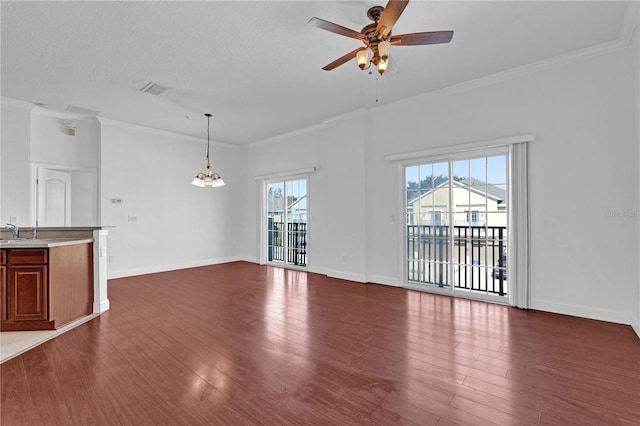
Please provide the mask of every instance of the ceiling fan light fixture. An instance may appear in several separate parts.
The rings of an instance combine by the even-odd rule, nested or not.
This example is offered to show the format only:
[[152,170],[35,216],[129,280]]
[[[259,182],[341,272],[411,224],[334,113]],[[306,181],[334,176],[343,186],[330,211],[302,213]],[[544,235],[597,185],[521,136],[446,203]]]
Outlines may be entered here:
[[383,60],[381,59],[378,61],[377,68],[380,75],[383,75],[386,70],[387,70],[388,60]]
[[360,69],[364,69],[366,67],[369,60],[368,55],[369,57],[369,51],[368,47],[358,51],[358,52],[356,56],[358,65]]
[[376,6],[369,9],[366,16],[374,22],[363,27],[360,32],[316,17],[311,18],[308,23],[313,26],[337,34],[364,42],[365,47],[353,50],[321,68],[326,71],[330,71],[349,62],[355,57],[358,65],[362,70],[369,69],[370,65],[375,65],[382,76],[388,66],[391,43],[395,46],[413,46],[449,43],[453,36],[453,31],[436,31],[391,35],[393,27],[406,8],[410,0],[388,0],[386,7]]
[[378,43],[378,49],[379,55],[381,59],[381,62],[387,62],[390,52],[390,43],[387,39]]

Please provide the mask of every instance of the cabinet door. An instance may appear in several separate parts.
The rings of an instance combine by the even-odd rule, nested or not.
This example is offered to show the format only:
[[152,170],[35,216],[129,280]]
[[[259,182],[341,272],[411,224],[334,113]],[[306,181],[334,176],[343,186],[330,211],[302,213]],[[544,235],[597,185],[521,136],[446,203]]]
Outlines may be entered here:
[[7,296],[6,279],[6,265],[0,265],[0,320],[5,321],[7,318],[7,299],[6,294]]
[[7,298],[7,316],[9,321],[19,321],[46,320],[48,316],[47,295],[47,265],[9,265],[8,269]]

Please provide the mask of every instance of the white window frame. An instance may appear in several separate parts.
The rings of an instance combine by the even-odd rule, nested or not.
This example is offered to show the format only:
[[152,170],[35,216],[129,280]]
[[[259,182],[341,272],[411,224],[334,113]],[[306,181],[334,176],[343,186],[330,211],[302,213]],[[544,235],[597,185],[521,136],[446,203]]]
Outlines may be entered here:
[[[501,296],[490,294],[485,294],[478,292],[471,292],[456,288],[452,281],[448,287],[442,287],[419,284],[408,280],[408,256],[406,244],[407,237],[405,225],[402,232],[402,245],[401,250],[403,258],[403,275],[402,280],[403,286],[407,288],[465,298],[471,298],[475,300],[480,300],[506,304],[510,294],[511,283],[508,283],[509,289],[506,296]],[[452,165],[455,161],[503,155],[507,156],[507,178],[509,175],[509,151],[508,147],[497,147],[480,150],[476,150],[468,152],[461,152],[449,155],[442,155],[434,157],[426,157],[400,163],[402,187],[406,186],[406,180],[405,171],[407,167],[418,166],[425,164],[449,162],[449,176],[452,177]],[[453,235],[452,229],[454,225],[453,208],[450,208],[448,221],[450,229],[449,235]],[[406,190],[403,188],[402,202],[400,206],[404,211],[407,205],[406,194]],[[451,260],[448,264],[449,277],[453,277],[455,265]],[[449,244],[449,248],[448,259],[454,259],[454,244]],[[449,191],[449,205],[453,207],[453,191]],[[508,218],[507,229],[507,233],[509,233],[510,223]],[[467,217],[471,218],[472,214],[469,210]]]
[[507,154],[507,171],[508,201],[509,207],[507,227],[509,245],[508,254],[511,281],[509,285],[508,297],[479,294],[467,294],[454,291],[454,285],[444,288],[414,284],[408,281],[406,242],[406,219],[401,225],[401,229],[398,235],[399,258],[401,274],[399,281],[406,288],[467,298],[473,296],[473,299],[507,304],[525,309],[529,307],[529,278],[530,274],[529,257],[528,157],[528,144],[536,140],[532,133],[504,138],[473,142],[450,146],[443,146],[421,151],[387,155],[384,160],[398,162],[398,178],[401,183],[399,194],[399,218],[404,216],[406,209],[405,167],[415,165],[483,156],[489,156],[493,153]]
[[[259,234],[257,238],[258,248],[258,263],[261,265],[268,265],[297,270],[305,271],[309,271],[311,254],[310,245],[311,217],[310,213],[311,209],[311,173],[315,171],[317,167],[310,167],[293,171],[270,174],[256,177],[258,194],[257,195],[259,207],[258,209],[258,224]],[[268,262],[267,257],[267,194],[267,185],[271,183],[291,181],[301,179],[306,179],[307,203],[307,237],[306,260],[306,266],[302,267],[289,264],[286,261],[282,262]]]

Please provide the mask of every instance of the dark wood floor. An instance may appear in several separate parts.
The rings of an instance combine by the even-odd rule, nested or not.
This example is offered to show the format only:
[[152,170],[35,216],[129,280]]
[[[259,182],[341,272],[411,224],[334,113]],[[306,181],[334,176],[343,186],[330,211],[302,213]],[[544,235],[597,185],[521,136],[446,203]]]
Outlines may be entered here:
[[298,425],[354,424],[359,425],[473,425],[477,424],[638,425],[640,420],[640,341],[630,327],[620,325],[439,296],[379,285],[366,285],[304,273],[240,262],[108,281],[111,311],[1,365],[1,425],[161,425],[229,424]]

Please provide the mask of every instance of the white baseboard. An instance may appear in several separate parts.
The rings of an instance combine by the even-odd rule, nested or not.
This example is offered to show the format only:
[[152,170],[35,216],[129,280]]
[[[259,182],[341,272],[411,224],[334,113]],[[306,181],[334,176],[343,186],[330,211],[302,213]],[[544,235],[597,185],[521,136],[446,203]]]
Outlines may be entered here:
[[163,272],[198,267],[207,266],[238,261],[246,261],[253,262],[249,258],[245,258],[241,256],[230,256],[221,258],[209,259],[172,264],[158,265],[154,265],[142,268],[128,269],[108,272],[108,279],[112,279]]
[[631,325],[634,330],[640,339],[640,317],[639,317],[634,314],[632,314],[631,319]]
[[94,304],[94,314],[100,314],[107,311],[110,307],[110,303],[108,299],[107,299],[100,302],[96,309]]
[[309,265],[307,271],[308,269],[308,272],[314,273],[322,275],[327,275],[328,271],[328,269],[324,267],[318,267],[311,265]]
[[244,261],[246,262],[258,264],[258,262],[257,257],[253,256],[236,256],[234,261]]
[[337,278],[346,280],[359,282],[363,283],[367,282],[365,274],[356,274],[338,271],[332,270],[328,270],[326,275],[329,277]]
[[631,317],[629,313],[624,312],[607,310],[586,306],[565,304],[552,301],[536,299],[531,301],[530,308],[550,312],[586,318],[629,325],[631,324]]
[[376,275],[369,275],[368,278],[368,282],[379,284],[387,285],[391,286],[400,287],[403,285],[396,277],[392,277]]

